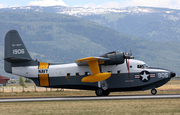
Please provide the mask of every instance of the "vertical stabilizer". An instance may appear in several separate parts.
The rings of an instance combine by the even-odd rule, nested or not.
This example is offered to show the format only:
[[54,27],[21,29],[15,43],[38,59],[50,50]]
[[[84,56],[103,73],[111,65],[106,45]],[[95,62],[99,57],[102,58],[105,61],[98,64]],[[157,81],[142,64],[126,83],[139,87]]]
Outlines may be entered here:
[[4,61],[5,59],[4,67],[5,71],[11,73],[11,64],[14,63],[24,62],[31,61],[32,59],[29,54],[23,42],[20,37],[18,32],[15,30],[11,30],[6,34],[5,39],[5,44],[4,48],[5,46]]

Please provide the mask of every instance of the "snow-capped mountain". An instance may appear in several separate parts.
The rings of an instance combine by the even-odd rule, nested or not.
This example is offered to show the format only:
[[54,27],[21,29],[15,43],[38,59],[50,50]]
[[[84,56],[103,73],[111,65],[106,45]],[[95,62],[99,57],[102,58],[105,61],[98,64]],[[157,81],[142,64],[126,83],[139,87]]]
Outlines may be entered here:
[[23,7],[16,7],[4,8],[0,9],[0,12],[12,11],[17,12],[32,11],[45,12],[49,12],[65,14],[70,15],[81,17],[82,16],[93,15],[97,15],[111,13],[129,13],[127,14],[141,13],[145,14],[146,13],[166,13],[164,14],[178,13],[179,17],[180,15],[180,11],[178,10],[168,9],[164,9],[148,7],[135,7],[117,8],[101,8],[79,7],[74,7],[56,6],[43,7],[37,6],[27,6]]
[[63,14],[80,17],[87,20],[93,21],[107,27],[109,27],[119,32],[129,35],[146,39],[149,39],[157,41],[180,41],[180,10],[170,9],[166,8],[144,7],[137,7],[115,8],[97,8],[77,7],[55,6],[42,7],[38,6],[27,6],[23,7],[16,7],[4,8],[0,9],[0,12],[49,12],[54,13]]

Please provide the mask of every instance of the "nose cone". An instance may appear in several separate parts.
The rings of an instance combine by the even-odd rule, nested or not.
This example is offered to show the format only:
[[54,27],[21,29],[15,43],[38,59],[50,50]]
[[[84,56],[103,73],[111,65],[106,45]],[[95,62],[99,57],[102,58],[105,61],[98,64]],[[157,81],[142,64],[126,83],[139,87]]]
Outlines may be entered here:
[[171,74],[171,77],[175,77],[177,75],[173,72],[169,73]]

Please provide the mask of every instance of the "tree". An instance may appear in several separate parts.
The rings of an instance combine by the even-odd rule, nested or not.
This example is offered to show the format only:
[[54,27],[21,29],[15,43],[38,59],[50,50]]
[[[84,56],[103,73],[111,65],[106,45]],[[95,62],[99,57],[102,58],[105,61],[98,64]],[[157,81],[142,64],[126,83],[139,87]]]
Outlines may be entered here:
[[19,86],[20,84],[23,88],[25,85],[25,81],[23,77],[20,77],[19,80]]
[[31,83],[34,82],[30,79],[26,78],[25,82],[27,83]]

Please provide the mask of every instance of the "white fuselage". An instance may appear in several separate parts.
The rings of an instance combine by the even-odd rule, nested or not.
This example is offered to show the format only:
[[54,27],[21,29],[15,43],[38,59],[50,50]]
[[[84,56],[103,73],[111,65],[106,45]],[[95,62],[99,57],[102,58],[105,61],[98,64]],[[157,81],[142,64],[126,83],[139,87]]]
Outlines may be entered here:
[[[29,78],[38,78],[38,75],[41,74],[49,74],[49,77],[64,77],[68,75],[66,74],[70,74],[70,76],[76,76],[77,74],[81,76],[81,75],[85,75],[86,72],[90,72],[88,73],[92,74],[91,69],[90,70],[89,66],[79,66],[75,63],[69,63],[69,64],[51,65],[49,65],[49,68],[45,69],[38,69],[38,66],[30,66],[16,67],[12,67],[12,74],[13,74]],[[111,72],[113,74],[124,73],[128,73],[128,69],[127,67],[126,60],[123,64],[115,65],[106,65],[108,66],[102,65],[101,68],[101,72]],[[129,72],[132,73],[138,73],[142,71],[143,69],[145,70],[147,69],[142,68],[138,68],[138,65],[144,65],[145,63],[141,61],[132,59],[128,59],[129,63],[128,68],[129,66]],[[155,69],[148,69],[149,72],[168,72],[167,70]]]

